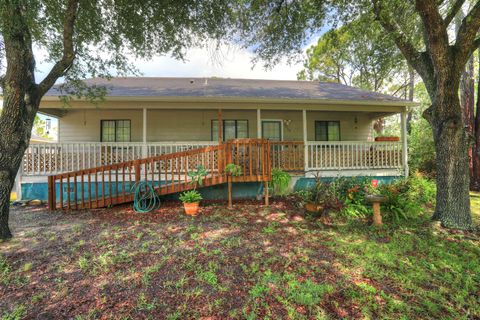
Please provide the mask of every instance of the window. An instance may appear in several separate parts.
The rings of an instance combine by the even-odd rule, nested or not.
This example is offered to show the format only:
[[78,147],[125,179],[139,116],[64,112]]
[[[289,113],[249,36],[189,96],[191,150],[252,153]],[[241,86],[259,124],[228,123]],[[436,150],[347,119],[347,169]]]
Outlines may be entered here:
[[282,139],[282,122],[278,120],[263,120],[262,123],[262,136],[264,139],[268,139],[274,141],[281,141]]
[[[223,140],[225,141],[230,139],[243,138],[248,138],[248,120],[223,120]],[[212,141],[218,141],[218,120],[212,120],[211,133],[211,137]]]
[[129,142],[131,134],[131,120],[101,120],[101,142]]
[[339,141],[340,139],[340,122],[338,121],[315,121],[315,140],[318,141]]

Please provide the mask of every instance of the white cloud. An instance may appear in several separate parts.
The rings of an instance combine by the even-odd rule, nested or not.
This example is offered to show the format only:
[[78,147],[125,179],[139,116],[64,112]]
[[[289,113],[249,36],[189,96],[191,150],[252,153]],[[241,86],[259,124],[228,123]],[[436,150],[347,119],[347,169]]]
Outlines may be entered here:
[[[171,77],[211,77],[215,76],[219,77],[242,78],[267,79],[288,80],[295,80],[297,72],[301,70],[302,66],[301,61],[290,65],[284,60],[272,68],[265,70],[260,62],[255,66],[252,62],[254,55],[245,49],[236,47],[223,45],[219,50],[214,50],[207,48],[194,48],[189,50],[184,61],[177,60],[168,56],[157,56],[149,60],[136,60],[132,57],[131,61],[144,76]],[[44,78],[52,66],[51,63],[38,62],[36,76],[38,81]],[[45,52],[38,51],[39,56],[44,56]]]
[[196,48],[189,51],[186,57],[186,61],[179,61],[169,57],[157,57],[149,61],[138,61],[134,62],[138,69],[146,76],[212,77],[210,76],[237,78],[274,79],[284,79],[282,80],[296,79],[296,74],[301,68],[301,63],[290,65],[285,62],[282,62],[271,69],[265,70],[261,63],[254,65],[252,62],[253,54],[244,49],[232,48],[224,46],[218,51],[213,52],[204,48]]

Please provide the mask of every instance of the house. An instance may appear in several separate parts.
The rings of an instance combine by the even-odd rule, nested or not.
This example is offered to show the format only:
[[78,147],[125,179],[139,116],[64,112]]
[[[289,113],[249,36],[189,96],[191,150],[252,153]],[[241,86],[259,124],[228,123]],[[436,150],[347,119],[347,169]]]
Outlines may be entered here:
[[[59,97],[62,93],[57,86],[51,89],[42,100],[40,112],[59,119],[58,143],[39,144],[31,145],[26,152],[21,173],[22,193],[23,197],[47,198],[46,185],[48,175],[81,170],[176,152],[217,145],[220,140],[251,138],[264,138],[269,140],[271,166],[291,172],[298,187],[308,182],[316,172],[323,177],[350,176],[369,176],[387,179],[408,174],[405,121],[407,108],[417,104],[391,96],[367,91],[337,83],[325,82],[211,78],[182,78],[120,77],[108,80],[98,78],[85,80],[86,85],[106,88],[105,100],[97,103],[73,97],[67,107]],[[372,124],[377,118],[398,114],[401,118],[402,135],[400,141],[374,142]]]

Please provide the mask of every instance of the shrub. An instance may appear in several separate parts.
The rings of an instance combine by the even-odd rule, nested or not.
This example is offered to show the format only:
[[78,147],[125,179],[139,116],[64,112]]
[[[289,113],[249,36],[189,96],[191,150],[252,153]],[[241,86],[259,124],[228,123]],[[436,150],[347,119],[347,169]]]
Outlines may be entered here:
[[368,194],[377,194],[386,196],[387,200],[382,205],[382,212],[385,219],[398,222],[412,218],[424,212],[425,206],[434,205],[436,190],[435,183],[427,178],[417,173],[406,179],[398,179],[390,183],[381,184],[376,188],[372,188],[372,179],[367,177],[361,178],[338,178],[329,183],[322,182],[317,178],[315,185],[307,190],[298,191],[293,196],[296,202],[303,204],[311,202],[321,205],[328,210],[337,211],[342,216],[348,218],[367,218],[372,212],[370,205],[366,202],[365,197]]
[[183,193],[179,196],[180,201],[181,201],[184,203],[193,203],[201,201],[203,199],[201,195],[198,191],[194,190],[190,190]]
[[366,204],[365,197],[371,191],[371,179],[366,177],[360,178],[355,177],[349,178],[342,177],[337,179],[332,182],[336,189],[337,196],[343,204],[343,208],[339,212],[343,217],[364,218],[369,214],[369,209]]
[[273,194],[276,195],[282,196],[286,194],[291,178],[290,174],[280,169],[274,168],[271,173],[272,177],[272,179],[270,183],[270,188],[272,188]]
[[436,157],[432,131],[431,127],[425,119],[421,118],[413,123],[409,139],[409,165],[412,171],[419,171],[430,177],[434,177],[436,173],[436,165],[435,161]]
[[398,222],[413,218],[418,215],[423,213],[425,206],[433,205],[435,201],[436,188],[434,182],[424,177],[420,173],[416,173],[407,179],[399,179],[390,184],[386,184],[379,186],[380,193],[388,198],[382,205],[383,216],[388,219]]

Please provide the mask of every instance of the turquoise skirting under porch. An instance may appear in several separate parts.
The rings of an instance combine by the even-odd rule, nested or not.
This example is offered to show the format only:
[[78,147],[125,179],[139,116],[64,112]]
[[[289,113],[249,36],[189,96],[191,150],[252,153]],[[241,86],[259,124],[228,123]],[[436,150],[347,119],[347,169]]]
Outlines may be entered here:
[[[252,182],[246,183],[233,183],[232,195],[234,199],[256,199],[261,198],[263,191],[263,183]],[[37,199],[46,201],[48,197],[48,184],[44,182],[33,182],[31,183],[22,183],[22,200],[29,200]],[[226,183],[225,184],[198,189],[205,200],[226,200],[228,196]],[[308,188],[314,185],[316,179],[312,178],[301,177],[293,181],[292,190],[297,191]],[[390,183],[394,180],[401,177],[395,176],[380,176],[378,177],[368,177],[368,179],[377,179],[381,183]],[[127,190],[131,189],[131,184],[125,181],[125,186],[119,181],[118,195],[122,193],[123,187]],[[115,188],[110,189],[105,181],[105,196],[109,196],[111,192],[114,196],[118,193]],[[68,189],[66,182],[63,185],[63,198],[66,202]],[[56,182],[56,200],[59,201],[60,191],[60,184]],[[161,197],[164,199],[178,199],[178,194],[172,194]],[[77,181],[77,191],[79,199],[81,199],[81,183]],[[84,183],[84,198],[87,199],[88,183]],[[70,196],[73,201],[73,194],[74,182],[70,183]],[[325,182],[329,182],[337,178],[322,177],[321,180]],[[95,194],[95,184],[93,181],[90,186],[92,194]],[[98,190],[99,197],[103,196],[100,184]],[[356,177],[356,179],[362,179],[365,177]]]

